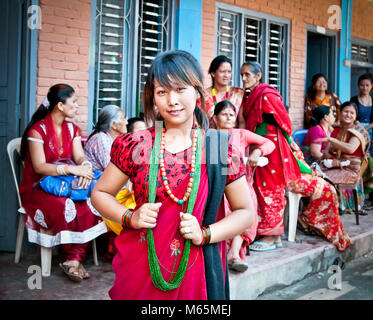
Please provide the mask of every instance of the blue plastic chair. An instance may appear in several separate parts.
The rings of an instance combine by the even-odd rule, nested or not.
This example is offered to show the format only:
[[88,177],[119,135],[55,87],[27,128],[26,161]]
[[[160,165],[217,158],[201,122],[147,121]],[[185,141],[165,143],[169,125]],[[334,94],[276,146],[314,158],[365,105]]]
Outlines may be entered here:
[[297,143],[299,147],[302,147],[303,143],[303,142],[308,131],[308,129],[298,129],[293,132],[293,138],[296,143]]

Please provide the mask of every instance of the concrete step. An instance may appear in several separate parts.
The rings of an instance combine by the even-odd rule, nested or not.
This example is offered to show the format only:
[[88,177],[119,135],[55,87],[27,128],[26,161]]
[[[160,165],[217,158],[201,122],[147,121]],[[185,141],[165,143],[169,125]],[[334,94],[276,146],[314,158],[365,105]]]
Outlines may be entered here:
[[355,215],[345,214],[341,217],[345,229],[350,237],[352,244],[345,252],[340,252],[329,242],[325,239],[319,236],[306,236],[298,231],[296,236],[301,242],[288,242],[286,236],[282,242],[284,247],[273,250],[264,252],[258,252],[250,251],[250,255],[247,256],[248,270],[243,273],[238,273],[230,270],[230,294],[232,300],[251,300],[256,299],[259,295],[291,285],[313,274],[327,270],[337,257],[339,257],[346,262],[356,259],[372,251],[373,249],[373,211],[368,211],[368,216],[360,216],[360,224],[356,226]]

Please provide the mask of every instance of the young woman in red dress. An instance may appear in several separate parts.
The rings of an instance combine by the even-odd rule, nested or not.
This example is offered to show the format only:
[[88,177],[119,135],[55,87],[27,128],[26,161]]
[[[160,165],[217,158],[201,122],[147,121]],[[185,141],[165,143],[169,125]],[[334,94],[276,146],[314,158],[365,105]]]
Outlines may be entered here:
[[89,199],[82,201],[74,201],[67,197],[59,197],[44,192],[39,185],[40,179],[44,176],[54,176],[71,174],[80,177],[78,184],[85,189],[91,182],[93,177],[92,166],[85,157],[81,141],[80,129],[74,124],[65,118],[74,118],[78,107],[74,89],[66,84],[56,84],[49,89],[47,96],[48,104],[40,106],[33,116],[22,137],[21,150],[21,157],[24,161],[23,177],[20,186],[20,194],[23,206],[26,212],[25,223],[27,228],[29,241],[45,247],[52,247],[60,244],[66,260],[60,265],[71,280],[79,282],[90,276],[82,265],[86,256],[89,243],[98,236],[107,232],[107,228],[100,215],[93,207]]
[[[149,72],[143,95],[144,110],[147,121],[155,121],[156,125],[148,129],[118,137],[114,143],[111,154],[111,162],[94,188],[92,198],[94,206],[105,217],[125,226],[115,242],[118,251],[113,261],[113,269],[116,276],[114,284],[109,293],[112,299],[226,299],[228,286],[225,266],[226,256],[224,240],[231,238],[247,229],[253,222],[252,201],[246,196],[249,192],[245,176],[245,168],[238,151],[227,143],[228,175],[220,171],[212,184],[208,175],[213,145],[207,146],[209,133],[204,131],[208,124],[203,111],[195,106],[198,98],[203,103],[202,71],[196,59],[187,52],[177,50],[162,53],[154,60]],[[128,179],[132,181],[137,207],[132,211],[119,204],[114,197]],[[232,207],[232,213],[226,217],[221,207],[223,191]],[[222,184],[222,192],[215,201],[208,201],[213,191]],[[208,220],[214,210],[214,220]],[[217,252],[220,258],[214,261]]]

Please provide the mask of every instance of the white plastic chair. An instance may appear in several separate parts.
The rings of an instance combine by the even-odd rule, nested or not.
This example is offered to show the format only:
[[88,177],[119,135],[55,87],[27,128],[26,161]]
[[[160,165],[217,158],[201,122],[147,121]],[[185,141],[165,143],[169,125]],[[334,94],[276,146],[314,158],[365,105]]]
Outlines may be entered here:
[[[9,158],[13,176],[15,185],[17,191],[18,201],[19,206],[18,213],[22,214],[19,219],[16,242],[15,261],[16,264],[19,263],[22,249],[22,245],[24,232],[25,228],[24,217],[22,216],[26,213],[22,205],[20,196],[19,191],[18,181],[16,176],[15,169],[17,165],[17,157],[14,156],[16,151],[20,156],[21,137],[16,138],[8,142],[7,147],[7,151]],[[52,248],[45,247],[41,246],[41,260],[42,276],[46,277],[50,276],[51,270]],[[97,251],[95,238],[92,243],[93,251],[93,259],[96,266],[98,265]],[[23,167],[23,161],[22,164]]]
[[286,208],[288,209],[288,241],[290,242],[294,242],[295,240],[297,225],[297,223],[299,208],[300,199],[302,198],[302,195],[288,191],[286,191],[286,195],[287,199],[288,199]]

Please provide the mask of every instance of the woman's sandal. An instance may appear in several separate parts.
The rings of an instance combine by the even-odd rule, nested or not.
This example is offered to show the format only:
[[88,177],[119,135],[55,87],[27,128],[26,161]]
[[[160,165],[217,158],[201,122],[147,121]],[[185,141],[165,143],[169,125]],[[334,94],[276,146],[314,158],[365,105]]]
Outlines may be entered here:
[[230,270],[238,271],[239,272],[243,272],[247,270],[248,269],[248,265],[245,262],[238,258],[233,258],[229,263],[228,261],[228,266]]
[[79,270],[81,273],[83,280],[88,279],[90,278],[90,274],[86,271],[82,264],[80,264],[79,269]]
[[297,225],[297,230],[301,231],[303,234],[313,236],[317,234],[311,229],[309,227],[305,228],[302,225],[298,220]]
[[79,267],[80,263],[78,261],[79,265],[75,263],[73,264],[67,265],[69,264],[59,263],[59,265],[60,267],[68,277],[71,280],[75,282],[81,282],[83,279],[83,275],[82,277],[80,270],[79,272]]

